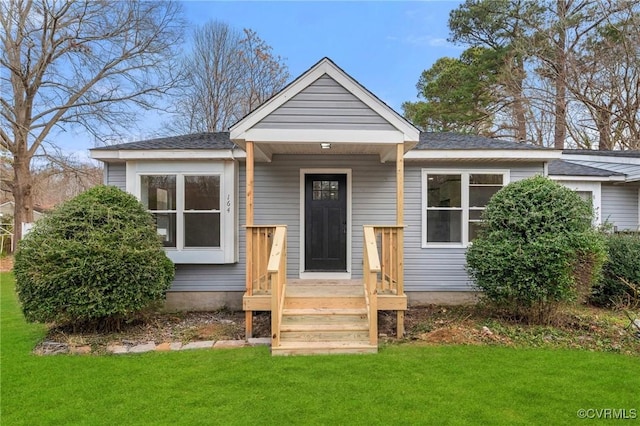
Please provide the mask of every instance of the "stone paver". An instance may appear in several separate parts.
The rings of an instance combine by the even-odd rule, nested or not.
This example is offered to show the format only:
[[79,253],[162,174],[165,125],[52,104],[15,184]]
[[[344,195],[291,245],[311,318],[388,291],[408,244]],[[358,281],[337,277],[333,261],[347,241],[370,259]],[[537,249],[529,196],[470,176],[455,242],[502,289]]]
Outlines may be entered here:
[[216,341],[198,341],[194,342],[191,342],[186,344],[182,346],[180,350],[202,349],[208,348],[212,348],[215,342]]
[[124,354],[128,353],[128,347],[123,345],[110,345],[108,346],[107,347],[107,351],[112,353],[115,354]]
[[270,346],[271,344],[271,338],[267,337],[263,337],[259,338],[249,338],[247,343],[251,346]]
[[87,345],[83,346],[70,347],[70,353],[75,354],[87,354],[91,353],[91,347]]
[[[115,344],[107,345],[106,351],[113,354],[142,353],[152,351],[170,351],[200,349],[227,349],[243,347],[248,345],[250,346],[271,345],[271,338],[251,338],[246,341],[244,340],[197,341],[188,343],[183,345],[181,342],[164,342],[157,345],[152,341],[144,344],[138,344],[123,341],[122,344]],[[83,346],[68,347],[68,351],[73,354],[89,354],[92,350],[88,344]],[[34,351],[39,354],[46,355],[52,354],[58,352],[52,351],[44,351],[39,347]],[[67,345],[54,342],[43,342],[55,347],[62,346],[67,347]]]
[[142,353],[146,352],[153,351],[155,350],[156,346],[154,342],[149,342],[145,344],[140,344],[132,347],[129,349],[129,353]]
[[156,345],[155,350],[158,351],[170,351],[171,349],[171,343],[169,342],[163,342],[163,343]]
[[216,349],[225,349],[242,347],[246,345],[246,342],[243,340],[221,340],[214,343],[213,348]]

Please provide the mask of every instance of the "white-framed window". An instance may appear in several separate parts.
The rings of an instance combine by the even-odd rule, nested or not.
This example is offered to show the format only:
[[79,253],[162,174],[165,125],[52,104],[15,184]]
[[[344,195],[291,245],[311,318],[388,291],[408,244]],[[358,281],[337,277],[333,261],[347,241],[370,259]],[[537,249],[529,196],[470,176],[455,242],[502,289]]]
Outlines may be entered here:
[[491,197],[509,182],[509,170],[479,169],[471,169],[463,171],[452,169],[422,169],[422,248],[433,247],[466,247],[476,236],[482,220],[482,213]]
[[556,181],[560,184],[574,191],[585,201],[591,202],[594,212],[594,225],[600,225],[602,221],[601,216],[601,182],[573,181],[557,180]]
[[175,263],[212,264],[237,262],[236,175],[235,163],[231,161],[205,162],[155,162],[131,162],[127,164],[127,189],[138,197],[141,202],[154,217],[158,233],[162,240],[168,257]]

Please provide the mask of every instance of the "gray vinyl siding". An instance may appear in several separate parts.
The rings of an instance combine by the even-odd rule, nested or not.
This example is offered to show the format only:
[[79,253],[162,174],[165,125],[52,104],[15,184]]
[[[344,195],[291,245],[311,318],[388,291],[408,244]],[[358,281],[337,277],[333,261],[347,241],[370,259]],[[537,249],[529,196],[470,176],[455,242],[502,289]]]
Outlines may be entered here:
[[105,163],[105,184],[115,186],[123,190],[126,190],[126,163]]
[[[395,162],[380,163],[378,156],[296,155],[274,155],[272,163],[255,163],[255,225],[287,224],[288,266],[287,274],[289,278],[298,278],[300,271],[300,169],[350,169],[352,181],[352,248],[351,273],[353,278],[360,278],[362,274],[362,225],[395,224],[396,197]],[[426,167],[441,168],[456,167],[460,169],[476,168],[511,169],[511,182],[544,172],[541,164],[452,163],[448,164],[406,162],[405,167],[405,291],[468,291],[472,289],[465,267],[465,248],[444,249],[440,248],[425,249],[421,248],[421,170]],[[227,265],[178,265],[176,276],[171,291],[245,291],[245,165],[240,163],[238,193],[239,217],[239,263]]]
[[331,129],[354,130],[396,130],[393,126],[368,106],[329,76],[325,74],[306,88],[286,102],[254,126],[254,128],[277,129]]
[[602,219],[616,226],[617,230],[640,230],[639,215],[638,185],[620,185],[602,184],[601,189],[601,199]]
[[369,156],[299,155],[275,155],[271,163],[257,163],[255,169],[254,212],[256,224],[287,224],[287,240],[288,272],[289,278],[298,278],[300,271],[300,169],[317,168],[351,169],[352,183],[352,255],[351,270],[353,278],[362,277],[362,242],[363,224],[395,224],[395,163],[380,164],[378,156],[373,155]]
[[499,169],[510,169],[510,181],[514,182],[538,174],[543,174],[543,163],[513,163],[508,164],[500,163],[423,163],[419,164],[406,162],[405,167],[405,253],[404,261],[405,271],[405,291],[468,291],[473,290],[471,282],[465,269],[466,261],[465,256],[466,248],[422,248],[422,186],[421,177],[423,168],[435,168],[440,169],[447,168],[463,170],[474,168]]

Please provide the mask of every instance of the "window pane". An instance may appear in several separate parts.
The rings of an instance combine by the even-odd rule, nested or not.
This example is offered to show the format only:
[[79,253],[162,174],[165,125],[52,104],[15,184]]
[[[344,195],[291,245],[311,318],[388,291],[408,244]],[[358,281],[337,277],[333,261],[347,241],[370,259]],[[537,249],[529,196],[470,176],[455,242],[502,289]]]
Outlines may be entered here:
[[427,177],[427,207],[461,207],[461,175],[445,175],[429,174]]
[[141,203],[149,210],[176,210],[176,175],[158,176],[160,175],[152,176],[146,175],[141,177]]
[[592,203],[593,195],[592,191],[576,191],[577,195],[583,200],[589,202],[590,204]]
[[479,231],[482,227],[482,222],[470,222],[469,225],[469,241],[473,241],[477,236]]
[[482,220],[482,214],[484,210],[485,209],[478,209],[474,210],[470,210],[469,213],[469,220]]
[[462,242],[461,233],[462,212],[458,210],[429,210],[427,213],[427,242]]
[[503,186],[503,175],[499,174],[470,174],[470,185],[479,184],[498,185]]
[[184,213],[184,247],[220,247],[220,213]]
[[160,236],[164,246],[167,247],[176,247],[176,213],[154,213],[153,215],[156,223],[156,227],[158,235]]
[[185,190],[185,210],[219,210],[220,202],[220,176],[184,176],[185,182],[184,181]]
[[499,191],[503,187],[499,186],[469,186],[469,207],[485,207],[488,203],[492,196]]

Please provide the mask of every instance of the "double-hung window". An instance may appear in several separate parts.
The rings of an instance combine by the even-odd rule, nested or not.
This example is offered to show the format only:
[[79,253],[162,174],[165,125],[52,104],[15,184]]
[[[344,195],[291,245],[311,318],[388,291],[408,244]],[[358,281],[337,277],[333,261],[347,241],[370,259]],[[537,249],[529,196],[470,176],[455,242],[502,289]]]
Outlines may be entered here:
[[135,177],[135,192],[146,209],[154,216],[157,232],[165,248],[167,255],[176,263],[231,263],[236,261],[236,252],[235,183],[235,167],[232,162],[208,163],[144,163],[132,164],[127,172]]
[[456,247],[465,246],[476,237],[482,220],[482,213],[491,197],[508,183],[509,171],[487,170],[460,171],[456,170],[435,170],[423,169],[423,207],[422,211],[423,247],[445,246],[450,247]]

